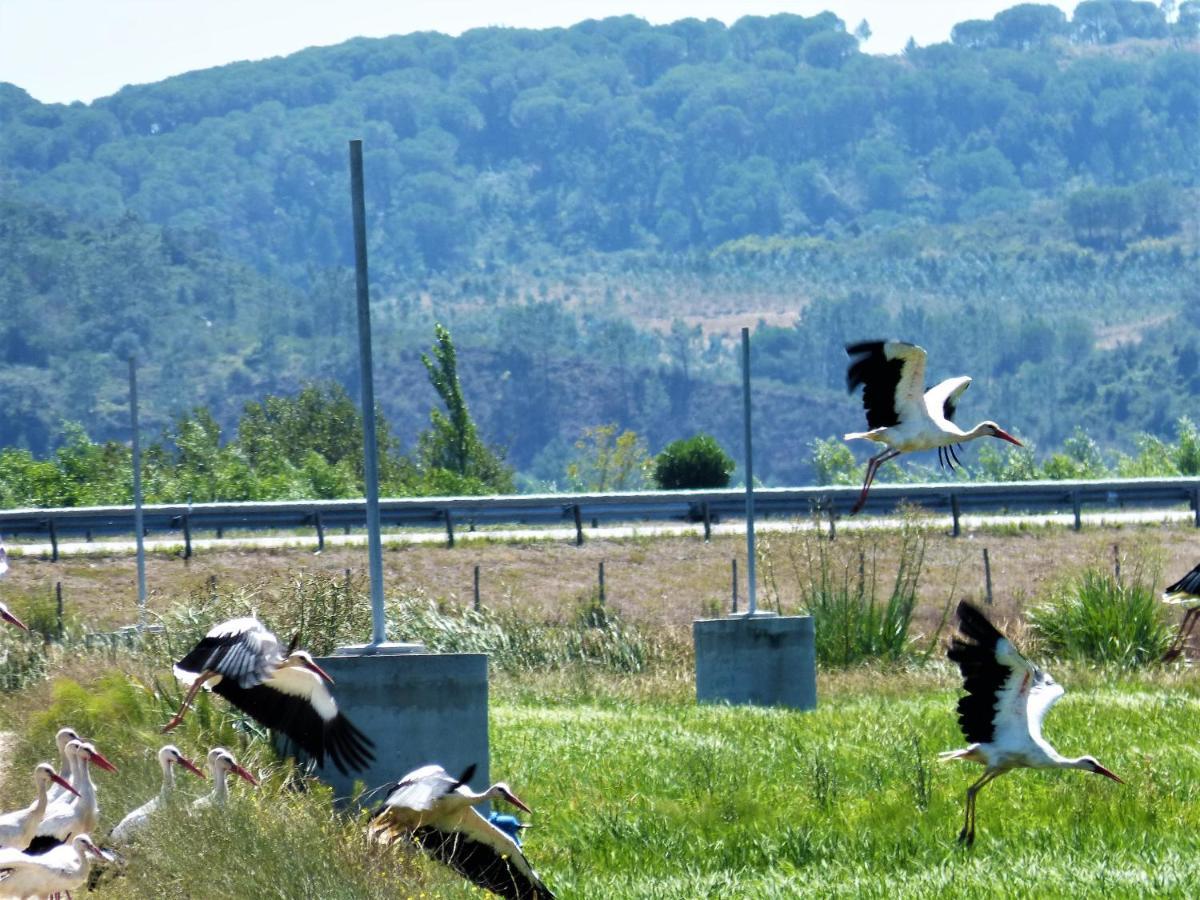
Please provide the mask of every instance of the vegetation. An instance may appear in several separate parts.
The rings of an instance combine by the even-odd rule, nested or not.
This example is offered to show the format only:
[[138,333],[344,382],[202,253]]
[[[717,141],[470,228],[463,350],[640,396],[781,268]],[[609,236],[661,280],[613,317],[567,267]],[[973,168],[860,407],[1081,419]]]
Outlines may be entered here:
[[677,440],[668,445],[654,460],[654,479],[660,487],[667,490],[680,489],[721,488],[728,485],[735,463],[711,435],[700,433],[689,438]]

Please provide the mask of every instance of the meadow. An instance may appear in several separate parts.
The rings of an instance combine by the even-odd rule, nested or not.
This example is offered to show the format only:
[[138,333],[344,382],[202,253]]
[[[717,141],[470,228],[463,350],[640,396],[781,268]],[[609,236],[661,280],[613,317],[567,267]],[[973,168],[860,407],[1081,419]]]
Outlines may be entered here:
[[[1128,550],[1123,579],[1152,581],[1158,573],[1133,574],[1142,559],[1174,559],[1176,547],[1195,541],[1191,530],[1148,529],[1090,537],[1096,559],[1057,559],[1057,574],[1014,600],[1001,583],[995,611],[1068,691],[1046,720],[1046,736],[1063,754],[1092,754],[1126,781],[1123,786],[1079,772],[1014,772],[980,793],[978,841],[968,851],[957,844],[966,787],[981,773],[973,764],[936,762],[937,751],[963,746],[953,710],[960,680],[941,653],[940,617],[955,591],[932,565],[913,589],[906,643],[897,654],[818,669],[819,709],[811,712],[695,705],[687,630],[605,606],[568,586],[535,617],[513,607],[479,611],[414,588],[388,594],[392,627],[437,649],[485,650],[492,655],[491,766],[535,810],[524,843],[531,862],[560,897],[614,898],[771,897],[1083,897],[1200,895],[1200,758],[1194,732],[1200,689],[1189,666],[1148,664],[1129,656],[1096,664],[1071,649],[1072,660],[1056,659],[1018,611],[1041,610],[1088,574],[1099,578],[1101,551],[1118,539]],[[102,831],[157,791],[159,730],[180,695],[168,668],[173,654],[218,617],[254,606],[276,628],[304,624],[311,642],[333,644],[351,638],[369,620],[358,583],[310,572],[274,589],[226,577],[215,592],[199,586],[156,598],[156,613],[168,630],[137,645],[96,643],[81,617],[68,621],[63,640],[32,649],[13,633],[0,634],[0,654],[10,690],[0,693],[0,727],[11,735],[0,773],[4,810],[27,804],[32,763],[52,757],[54,730],[68,722],[95,741],[121,772],[98,774]],[[179,747],[196,759],[220,742],[263,779],[258,791],[238,783],[226,814],[174,815],[132,848],[124,874],[101,882],[96,897],[480,897],[443,868],[400,850],[383,853],[362,839],[364,815],[336,811],[328,792],[274,757],[262,732],[219,701],[204,700],[175,735]],[[902,535],[870,545],[839,538],[841,559],[874,561],[879,589],[862,597],[878,607],[896,602],[894,558]],[[774,549],[777,585],[809,545]],[[635,547],[670,572],[670,545]],[[198,780],[181,774],[178,789],[187,797],[206,789]],[[16,611],[40,616],[33,598],[16,597]],[[1167,632],[1161,610],[1151,606],[1158,643]],[[942,538],[929,534],[925,558],[939,557]],[[1047,532],[1021,538],[1054,545],[1064,536]]]

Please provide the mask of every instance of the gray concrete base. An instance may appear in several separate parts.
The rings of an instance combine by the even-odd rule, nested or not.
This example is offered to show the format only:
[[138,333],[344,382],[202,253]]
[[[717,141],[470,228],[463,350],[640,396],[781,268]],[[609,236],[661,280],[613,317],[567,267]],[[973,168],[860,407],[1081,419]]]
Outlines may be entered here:
[[736,615],[720,619],[694,621],[693,628],[696,662],[697,702],[781,706],[799,709],[814,709],[816,705],[814,626],[812,616]]
[[[480,790],[489,783],[488,696],[487,654],[435,654],[423,652],[422,645],[366,645],[357,655],[350,655],[354,648],[340,648],[333,655],[316,661],[335,680],[332,689],[340,710],[375,742],[375,761],[368,770],[345,776],[330,764],[316,773],[334,788],[336,796],[350,797],[355,780],[360,780],[369,788],[382,786],[423,765],[437,762],[455,775],[473,763],[477,768],[470,786]],[[383,796],[375,796],[368,803],[381,803]]]

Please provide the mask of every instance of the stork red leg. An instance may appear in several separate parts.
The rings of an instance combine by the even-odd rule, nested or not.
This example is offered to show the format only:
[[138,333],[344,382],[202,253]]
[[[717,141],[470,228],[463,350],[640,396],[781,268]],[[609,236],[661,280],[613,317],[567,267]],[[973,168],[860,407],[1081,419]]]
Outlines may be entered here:
[[973,844],[975,833],[975,815],[976,795],[983,786],[1001,774],[1003,770],[992,770],[987,772],[978,780],[968,788],[967,793],[966,813],[964,826],[959,836],[959,842],[969,847]]
[[1165,662],[1173,660],[1182,654],[1187,639],[1194,627],[1200,614],[1200,607],[1194,607],[1186,611],[1178,632],[1169,649],[1163,656],[1161,661]]
[[202,686],[204,682],[219,674],[212,671],[206,671],[196,678],[189,690],[179,710],[173,718],[162,728],[161,733],[166,733],[172,730],[182,722],[185,714],[194,697]]
[[853,515],[858,513],[864,505],[870,486],[881,464],[899,455],[901,451],[890,448],[871,458],[868,463],[864,485],[857,501],[850,514]]

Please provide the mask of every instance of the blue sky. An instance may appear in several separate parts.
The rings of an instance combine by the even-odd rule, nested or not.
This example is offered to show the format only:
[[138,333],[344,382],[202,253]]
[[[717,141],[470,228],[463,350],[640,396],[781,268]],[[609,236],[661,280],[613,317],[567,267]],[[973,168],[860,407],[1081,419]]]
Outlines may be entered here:
[[[897,53],[912,36],[921,46],[948,39],[952,24],[970,18],[989,18],[1019,0],[856,0],[784,2],[757,0],[531,0],[500,11],[496,3],[479,0],[285,0],[0,0],[0,80],[15,83],[43,102],[85,101],[111,94],[126,84],[153,82],[178,73],[236,61],[285,55],[309,46],[335,44],[356,36],[379,37],[429,29],[453,34],[488,24],[527,27],[565,26],[587,19],[632,13],[657,24],[692,16],[732,22],[742,15],[788,12],[811,16],[828,8],[841,17],[851,31],[865,17],[874,33],[863,49],[873,53]],[[1058,3],[1069,15],[1075,3]]]

